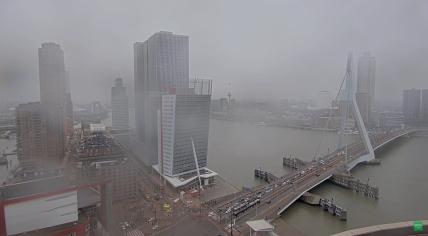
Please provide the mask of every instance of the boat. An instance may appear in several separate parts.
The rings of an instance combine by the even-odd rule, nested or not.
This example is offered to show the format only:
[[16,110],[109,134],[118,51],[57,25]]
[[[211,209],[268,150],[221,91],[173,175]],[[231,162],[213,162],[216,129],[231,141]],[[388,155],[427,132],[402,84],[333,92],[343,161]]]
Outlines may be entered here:
[[264,122],[257,122],[255,123],[254,124],[254,125],[259,126],[266,126],[266,123]]

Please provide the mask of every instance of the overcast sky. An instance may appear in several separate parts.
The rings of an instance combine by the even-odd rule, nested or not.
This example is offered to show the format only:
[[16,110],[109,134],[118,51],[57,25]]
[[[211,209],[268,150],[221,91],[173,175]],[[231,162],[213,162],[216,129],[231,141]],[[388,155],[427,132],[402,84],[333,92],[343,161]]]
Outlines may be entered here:
[[315,98],[322,89],[335,94],[345,70],[346,56],[350,50],[356,57],[369,50],[377,60],[376,99],[401,101],[401,89],[415,87],[428,88],[428,1],[357,0],[353,1],[335,0],[328,1],[242,0],[151,0],[120,1],[92,0],[40,0],[34,1],[0,0],[0,99],[39,100],[37,48],[44,42],[52,41],[60,44],[65,52],[66,68],[70,73],[72,97],[75,102],[84,102],[94,100],[108,101],[114,77],[122,76],[128,89],[133,91],[133,42],[145,40],[156,31],[169,31],[190,36],[190,75],[214,79],[214,97],[225,96],[231,83],[232,95],[238,99],[273,100],[288,98]]

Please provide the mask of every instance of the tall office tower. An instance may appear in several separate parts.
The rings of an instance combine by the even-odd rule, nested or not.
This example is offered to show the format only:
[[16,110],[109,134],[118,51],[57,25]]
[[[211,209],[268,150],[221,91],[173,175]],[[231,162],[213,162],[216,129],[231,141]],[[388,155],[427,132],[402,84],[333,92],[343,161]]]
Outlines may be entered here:
[[161,100],[161,95],[168,93],[171,89],[180,88],[188,88],[189,84],[189,40],[188,36],[178,35],[168,32],[157,32],[144,42],[138,42],[134,44],[134,69],[135,91],[135,116],[137,138],[143,145],[142,159],[146,165],[152,165],[156,164],[158,159],[157,134],[157,112],[160,108]]
[[422,101],[421,105],[422,111],[421,109],[422,115],[422,119],[423,123],[428,124],[428,89],[423,89],[422,92]]
[[162,95],[161,108],[159,115],[159,138],[158,143],[159,147],[159,168],[162,174],[170,177],[174,177],[191,172],[196,171],[196,164],[193,151],[192,142],[193,141],[197,157],[198,167],[203,168],[207,166],[207,154],[209,126],[209,115],[211,95],[211,80],[200,80],[206,90],[202,89],[191,89],[177,90],[168,95]]
[[402,104],[404,119],[405,123],[409,125],[416,125],[418,124],[420,120],[421,110],[421,90],[419,89],[409,89],[403,91],[403,106]]
[[34,163],[39,161],[43,158],[44,152],[42,145],[42,127],[40,108],[40,102],[33,102],[35,103],[21,104],[16,108],[16,122],[17,144],[17,153],[19,161],[22,166],[32,165]]
[[115,86],[112,87],[111,92],[112,119],[112,125],[113,129],[124,130],[128,130],[129,128],[129,119],[128,98],[126,89],[127,88],[123,86],[123,81],[120,77],[115,80]]
[[44,146],[45,152],[44,157],[46,161],[44,164],[53,165],[57,164],[62,161],[64,156],[65,136],[66,136],[65,129],[66,122],[67,84],[66,80],[67,75],[65,70],[64,61],[64,53],[58,44],[52,43],[43,43],[41,48],[38,49],[39,61],[40,97],[41,103],[41,117],[44,131],[42,133],[42,145]]
[[356,98],[358,106],[364,122],[366,125],[370,125],[372,118],[372,111],[374,106],[375,98],[375,78],[376,64],[375,57],[370,55],[370,53],[366,53],[361,57],[360,57],[358,62],[357,77],[357,85]]

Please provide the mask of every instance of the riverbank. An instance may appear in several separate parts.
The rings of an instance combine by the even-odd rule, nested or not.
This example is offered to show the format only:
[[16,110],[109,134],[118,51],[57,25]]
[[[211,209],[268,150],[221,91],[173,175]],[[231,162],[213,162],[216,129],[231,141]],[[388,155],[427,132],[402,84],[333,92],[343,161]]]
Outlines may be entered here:
[[209,118],[213,120],[224,121],[233,122],[251,124],[257,126],[267,126],[271,127],[288,128],[304,130],[320,131],[333,132],[338,132],[338,130],[336,129],[323,128],[319,127],[314,127],[298,125],[289,124],[285,122],[283,123],[272,122],[266,121],[255,121],[239,120],[231,118],[222,118],[214,116],[212,116]]

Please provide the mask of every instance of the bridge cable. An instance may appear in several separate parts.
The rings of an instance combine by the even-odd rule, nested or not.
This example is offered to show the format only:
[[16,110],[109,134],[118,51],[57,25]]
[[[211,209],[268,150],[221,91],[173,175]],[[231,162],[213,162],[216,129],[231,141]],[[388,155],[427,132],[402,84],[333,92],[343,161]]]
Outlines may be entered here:
[[[314,155],[314,159],[316,159],[318,155],[321,148],[321,145],[323,140],[325,136],[325,132],[328,127],[330,121],[332,116],[333,110],[331,106],[329,113],[327,121],[324,127],[324,129],[322,129],[322,132],[320,140],[317,146],[317,148]],[[337,103],[340,93],[341,92],[345,81],[347,77],[347,72],[346,72],[342,80],[337,94],[334,100],[332,101],[335,101]],[[338,106],[341,104],[337,104]]]

